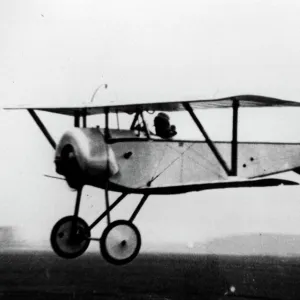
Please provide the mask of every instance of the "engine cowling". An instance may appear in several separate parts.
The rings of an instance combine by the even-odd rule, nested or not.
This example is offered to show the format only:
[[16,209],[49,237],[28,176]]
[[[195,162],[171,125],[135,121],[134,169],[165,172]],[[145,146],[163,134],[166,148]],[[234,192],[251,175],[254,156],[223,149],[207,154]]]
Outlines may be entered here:
[[106,142],[100,130],[96,128],[74,128],[63,134],[57,146],[55,154],[55,158],[56,172],[64,176],[70,187],[77,188],[86,184],[95,185],[101,187],[106,182],[108,178],[116,174],[119,170],[115,155],[112,149]]

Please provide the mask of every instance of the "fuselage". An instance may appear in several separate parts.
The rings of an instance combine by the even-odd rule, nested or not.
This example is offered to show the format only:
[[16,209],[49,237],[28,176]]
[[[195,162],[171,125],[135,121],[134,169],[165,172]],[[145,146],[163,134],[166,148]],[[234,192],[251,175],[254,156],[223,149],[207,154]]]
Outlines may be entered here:
[[[136,193],[143,193],[156,190],[166,194],[166,189],[177,194],[176,189],[183,189],[199,185],[212,185],[210,184],[232,182],[232,178],[226,172],[208,145],[205,141],[173,140],[165,140],[155,136],[148,138],[131,130],[111,130],[109,139],[105,140],[102,131],[97,128],[74,128],[64,134],[57,146],[55,157],[57,172],[67,177],[74,177],[84,184],[95,186],[103,189],[107,181],[111,190],[125,190]],[[260,143],[238,143],[237,175],[240,180],[252,179],[270,174],[283,172],[300,166],[300,144]],[[227,165],[231,163],[231,142],[213,142]],[[73,160],[64,154],[65,149],[72,149],[77,166],[67,164]]]

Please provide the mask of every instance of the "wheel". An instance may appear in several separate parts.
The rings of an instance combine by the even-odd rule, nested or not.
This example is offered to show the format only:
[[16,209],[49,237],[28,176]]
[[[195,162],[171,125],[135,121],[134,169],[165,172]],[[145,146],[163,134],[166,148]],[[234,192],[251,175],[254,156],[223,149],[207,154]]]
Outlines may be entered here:
[[104,259],[113,264],[117,265],[121,265],[126,264],[132,261],[138,254],[140,250],[141,246],[141,237],[139,231],[135,225],[128,221],[124,220],[119,220],[113,222],[107,226],[103,232],[102,236],[100,240],[100,249]]
[[[69,259],[75,258],[83,254],[87,249],[89,245],[90,241],[90,231],[87,223],[82,219],[78,217],[71,216],[67,216],[58,221],[55,225],[52,230],[50,239],[51,245],[54,251],[58,256]],[[73,227],[75,224],[75,228]]]

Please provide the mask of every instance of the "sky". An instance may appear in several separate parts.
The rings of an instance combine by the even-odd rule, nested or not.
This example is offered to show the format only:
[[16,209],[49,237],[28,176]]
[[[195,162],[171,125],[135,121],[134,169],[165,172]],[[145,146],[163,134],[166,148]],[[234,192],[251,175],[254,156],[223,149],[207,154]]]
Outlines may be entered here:
[[[300,64],[299,21],[300,5],[298,1],[259,0],[155,1],[29,1],[1,0],[0,5],[0,106],[34,103],[49,103],[56,105],[88,102],[99,84],[107,83],[114,101],[157,101],[185,99],[208,99],[241,94],[254,94],[298,101],[300,97]],[[152,197],[136,220],[146,242],[161,244],[168,242],[186,243],[209,240],[221,236],[250,232],[262,232],[299,234],[299,219],[298,188],[282,187],[282,188],[221,191],[211,191],[168,197]],[[51,228],[57,220],[73,211],[75,194],[69,190],[64,182],[44,178],[42,174],[55,174],[53,161],[54,153],[26,111],[2,111],[0,113],[0,134],[2,138],[0,178],[3,185],[0,192],[0,225],[16,225],[22,228],[22,235],[33,241],[48,238]],[[258,140],[299,142],[299,109],[251,109],[240,112],[239,140]],[[230,112],[199,112],[211,136],[217,139],[230,139]],[[86,187],[81,214],[90,222],[104,206],[103,191]],[[65,117],[43,113],[42,117],[56,140],[72,124],[72,120]],[[183,116],[173,115],[172,119],[183,137],[198,134]],[[133,196],[121,205],[114,217],[128,216],[138,198]],[[101,87],[94,101],[99,104],[105,95]]]

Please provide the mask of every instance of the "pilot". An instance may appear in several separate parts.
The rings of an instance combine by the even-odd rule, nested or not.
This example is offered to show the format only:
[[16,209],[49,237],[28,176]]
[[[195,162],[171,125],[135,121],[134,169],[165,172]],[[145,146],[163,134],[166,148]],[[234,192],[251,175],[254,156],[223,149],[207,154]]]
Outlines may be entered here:
[[176,129],[177,128],[173,125],[170,125],[170,119],[168,115],[165,113],[161,112],[155,117],[154,122],[154,124],[156,132],[156,135],[161,137],[162,138],[167,139],[171,138],[177,134]]

